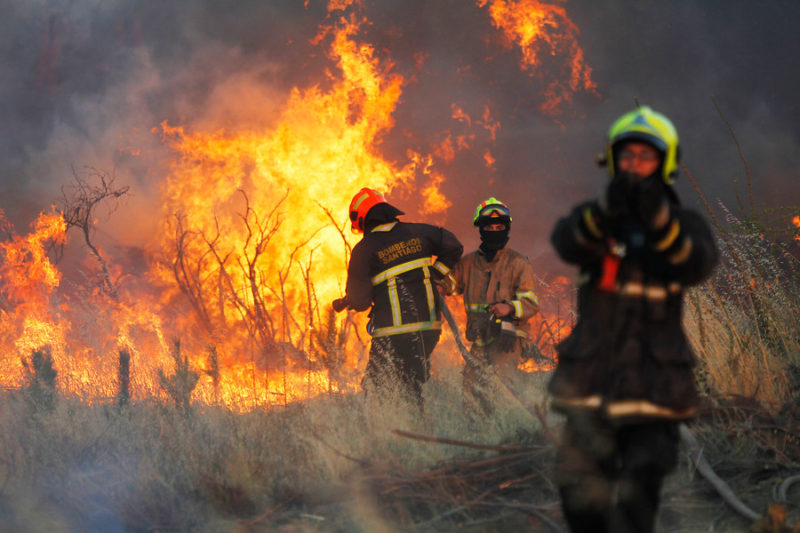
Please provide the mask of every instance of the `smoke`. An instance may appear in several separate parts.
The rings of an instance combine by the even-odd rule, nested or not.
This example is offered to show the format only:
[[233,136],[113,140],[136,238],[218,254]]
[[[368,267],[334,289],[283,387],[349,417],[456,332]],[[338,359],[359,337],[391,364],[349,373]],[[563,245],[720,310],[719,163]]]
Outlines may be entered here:
[[[581,32],[578,37],[598,93],[578,92],[553,117],[540,111],[548,81],[566,74],[563,58],[547,55],[537,72],[520,68],[520,50],[506,42],[491,22],[486,8],[461,0],[418,2],[388,0],[363,6],[361,12],[371,23],[359,38],[374,45],[377,55],[406,79],[394,126],[378,148],[388,160],[404,164],[409,150],[435,155],[436,171],[446,178],[440,189],[453,204],[441,222],[454,230],[470,249],[478,245],[478,234],[470,224],[475,205],[490,195],[508,202],[514,214],[511,245],[536,259],[552,260],[548,239],[554,220],[578,201],[598,194],[606,177],[594,164],[610,122],[640,101],[672,117],[681,135],[684,159],[706,194],[733,208],[747,197],[745,169],[729,130],[711,100],[714,95],[745,155],[756,201],[765,206],[800,203],[800,188],[795,186],[800,161],[796,71],[791,51],[800,49],[800,39],[793,24],[800,12],[796,2],[699,1],[671,2],[568,2],[561,4]],[[292,87],[324,86],[336,72],[323,44],[312,43],[321,25],[332,23],[340,13],[328,14],[323,2],[241,0],[233,3],[189,1],[10,0],[0,7],[0,178],[3,208],[16,223],[26,223],[59,197],[61,187],[88,166],[113,173],[120,184],[132,185],[132,193],[106,224],[105,237],[123,246],[141,246],[152,231],[160,187],[174,155],[160,135],[163,121],[198,131],[270,130]],[[395,203],[410,215],[421,208],[419,195],[398,193]],[[686,204],[695,205],[697,195],[684,178],[676,185]]]

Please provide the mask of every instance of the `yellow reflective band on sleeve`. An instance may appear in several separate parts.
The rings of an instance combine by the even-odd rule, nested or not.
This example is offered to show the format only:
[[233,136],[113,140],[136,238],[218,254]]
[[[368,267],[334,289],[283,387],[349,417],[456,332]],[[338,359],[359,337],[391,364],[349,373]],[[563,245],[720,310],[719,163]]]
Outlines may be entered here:
[[382,337],[418,331],[424,331],[441,329],[441,321],[433,321],[431,322],[421,322],[405,324],[400,326],[393,326],[380,328],[376,328],[373,332],[372,337]]
[[680,233],[680,225],[678,220],[674,219],[670,226],[666,236],[652,247],[657,251],[662,252],[668,249],[676,240]]
[[692,407],[682,410],[678,410],[655,404],[646,400],[627,400],[612,402],[606,406],[606,410],[610,418],[636,417],[640,417],[681,420],[690,418],[696,413],[696,408]]
[[514,295],[518,300],[527,299],[531,301],[535,305],[539,305],[538,297],[536,295],[533,291],[525,291],[523,292],[519,292]]
[[602,398],[599,394],[575,398],[562,398],[554,397],[551,402],[552,406],[557,409],[568,409],[572,408],[585,409],[598,409],[602,404]]
[[691,253],[693,247],[693,243],[691,238],[687,237],[680,250],[668,257],[668,260],[671,264],[676,265],[683,263],[687,261]]
[[651,284],[645,285],[639,282],[626,282],[617,288],[617,293],[626,297],[643,297],[652,300],[665,300],[669,294],[678,294],[681,290],[681,284],[674,282],[670,283],[668,286]]
[[386,270],[378,274],[371,278],[372,286],[376,286],[390,278],[392,278],[409,271],[427,266],[431,266],[432,262],[432,257],[424,257],[397,265]]
[[592,215],[591,211],[591,207],[586,207],[583,211],[582,216],[585,223],[587,227],[594,236],[599,239],[603,237],[603,233],[596,224]]
[[467,304],[465,307],[468,312],[481,313],[488,313],[487,304],[483,303],[474,303],[472,304]]
[[397,224],[397,220],[392,222],[387,223],[377,226],[370,231],[372,232],[386,232],[391,231],[391,229]]
[[577,243],[583,246],[588,246],[589,242],[583,235],[578,225],[573,225],[572,229],[572,233]]
[[438,261],[434,262],[433,267],[443,275],[445,276],[452,271],[451,270],[451,269],[441,262],[437,260]]
[[660,419],[683,420],[691,418],[696,413],[696,407],[691,407],[680,410],[652,403],[648,400],[629,400],[613,401],[604,405],[603,399],[599,394],[576,398],[553,398],[551,404],[554,409],[561,410],[579,409],[602,410],[611,418],[639,417]]
[[510,304],[513,308],[514,316],[519,319],[522,315],[523,311],[521,302],[518,300],[513,300],[509,302]]

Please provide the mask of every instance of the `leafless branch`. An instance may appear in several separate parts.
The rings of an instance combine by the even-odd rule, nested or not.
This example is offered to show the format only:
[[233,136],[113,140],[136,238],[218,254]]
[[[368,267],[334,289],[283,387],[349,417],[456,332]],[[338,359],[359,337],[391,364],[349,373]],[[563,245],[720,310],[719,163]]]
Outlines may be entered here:
[[[116,210],[117,205],[116,201],[129,192],[130,186],[115,187],[115,174],[108,175],[104,172],[94,168],[88,167],[85,176],[80,174],[73,168],[74,183],[69,186],[62,187],[62,207],[64,219],[68,229],[74,227],[81,230],[86,244],[99,263],[101,270],[101,288],[103,292],[114,299],[118,297],[117,288],[112,280],[107,263],[100,251],[93,242],[95,210],[101,203],[106,203],[109,214]],[[105,200],[115,200],[110,203]]]

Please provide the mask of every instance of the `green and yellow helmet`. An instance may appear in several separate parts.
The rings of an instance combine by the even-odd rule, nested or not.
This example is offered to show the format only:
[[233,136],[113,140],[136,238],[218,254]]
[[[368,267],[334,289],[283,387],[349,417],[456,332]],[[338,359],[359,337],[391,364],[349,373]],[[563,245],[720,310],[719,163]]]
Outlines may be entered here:
[[677,176],[680,153],[678,134],[673,124],[666,116],[653,110],[647,106],[641,106],[635,110],[628,112],[614,122],[609,130],[608,137],[606,160],[610,176],[613,177],[615,172],[615,155],[620,143],[628,141],[638,141],[650,144],[662,154],[662,178],[666,184],[672,184]]
[[500,223],[507,224],[509,227],[512,220],[508,206],[494,197],[490,198],[482,202],[477,206],[473,220],[473,226],[481,226],[485,224]]

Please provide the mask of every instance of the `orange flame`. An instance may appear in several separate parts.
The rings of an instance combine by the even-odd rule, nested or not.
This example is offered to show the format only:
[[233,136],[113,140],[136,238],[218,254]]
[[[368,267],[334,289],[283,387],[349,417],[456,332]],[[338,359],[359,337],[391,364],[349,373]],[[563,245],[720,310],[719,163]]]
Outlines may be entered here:
[[542,65],[542,55],[545,50],[550,50],[550,56],[567,57],[567,82],[562,81],[563,76],[553,76],[545,90],[545,101],[541,106],[542,111],[550,115],[560,114],[560,106],[565,102],[571,102],[573,94],[581,89],[594,93],[597,85],[591,79],[591,68],[585,63],[583,51],[577,41],[579,30],[562,7],[535,0],[476,0],[479,7],[489,6],[489,12],[494,25],[503,31],[503,35],[511,43],[518,45],[522,52],[521,64],[523,69],[535,74]]
[[[365,362],[364,316],[331,315],[328,303],[343,292],[348,256],[357,239],[346,231],[345,209],[356,190],[366,185],[385,192],[420,192],[419,212],[443,217],[451,203],[441,191],[445,178],[434,162],[452,162],[456,152],[475,144],[475,133],[449,134],[428,154],[408,151],[406,163],[388,163],[375,149],[394,124],[393,116],[406,80],[392,71],[394,65],[379,61],[372,47],[355,39],[364,20],[352,15],[320,30],[313,43],[327,43],[327,51],[336,65],[325,85],[291,90],[275,124],[258,132],[193,131],[188,126],[163,123],[159,131],[176,155],[162,188],[160,221],[148,251],[150,278],[123,277],[124,268],[111,260],[102,270],[117,283],[115,294],[63,280],[47,251],[66,242],[67,225],[59,213],[41,213],[28,235],[17,236],[0,211],[0,230],[7,238],[0,245],[0,346],[24,359],[45,346],[51,347],[60,388],[87,398],[110,399],[116,392],[121,350],[129,356],[132,398],[168,394],[163,384],[179,359],[178,346],[199,381],[192,397],[243,408],[301,399],[326,391],[355,389]],[[538,343],[546,355],[569,328],[567,316],[545,310],[535,326]],[[500,125],[486,105],[479,119],[452,105],[452,117],[465,126],[485,128],[494,143]],[[23,366],[10,356],[0,359],[0,386],[15,387],[24,383]],[[330,0],[329,14],[361,6],[360,0]],[[551,300],[563,300],[566,283],[551,283]],[[493,13],[504,6],[522,9],[530,3],[496,1],[490,7]],[[483,155],[488,168],[496,162],[488,148]],[[96,268],[90,262],[81,266],[89,278]]]
[[438,173],[432,173],[430,181],[421,191],[423,202],[421,213],[426,214],[430,214],[441,213],[447,210],[453,204],[439,191],[439,187],[444,181],[445,177]]
[[793,236],[794,240],[796,240],[799,244],[800,242],[800,216],[794,216],[792,220],[793,225],[797,227],[798,229],[798,233]]
[[[19,355],[27,357],[31,352],[50,344],[62,345],[66,329],[50,305],[51,295],[61,282],[61,275],[48,256],[50,246],[63,244],[65,240],[66,223],[59,213],[41,213],[33,223],[31,233],[24,236],[16,235],[0,209],[0,222],[9,234],[10,240],[0,243],[0,295],[2,299],[0,314],[3,326],[0,338],[5,349],[15,347]],[[18,386],[22,379],[22,369],[8,353],[1,360],[0,373],[6,386]]]
[[[174,285],[176,275],[175,256],[181,256],[178,277],[208,335],[226,359],[225,364],[239,369],[245,381],[241,388],[253,389],[246,372],[299,372],[297,393],[305,394],[309,378],[329,387],[323,372],[307,371],[312,365],[307,359],[325,316],[326,304],[342,294],[347,262],[342,252],[355,244],[354,238],[331,225],[344,226],[340,217],[355,191],[365,185],[387,192],[412,182],[418,161],[397,169],[374,152],[381,135],[393,125],[392,117],[404,79],[381,67],[371,47],[352,40],[360,24],[342,19],[332,31],[331,53],[342,73],[329,89],[292,90],[276,128],[242,134],[187,132],[185,128],[162,124],[163,132],[181,158],[174,163],[164,188],[161,242],[154,255],[165,259],[155,273],[165,286]],[[435,213],[449,206],[437,187],[443,178],[434,176],[424,191],[427,209]],[[271,384],[255,388],[255,395],[267,400]],[[353,369],[359,364],[354,355],[347,364]]]

